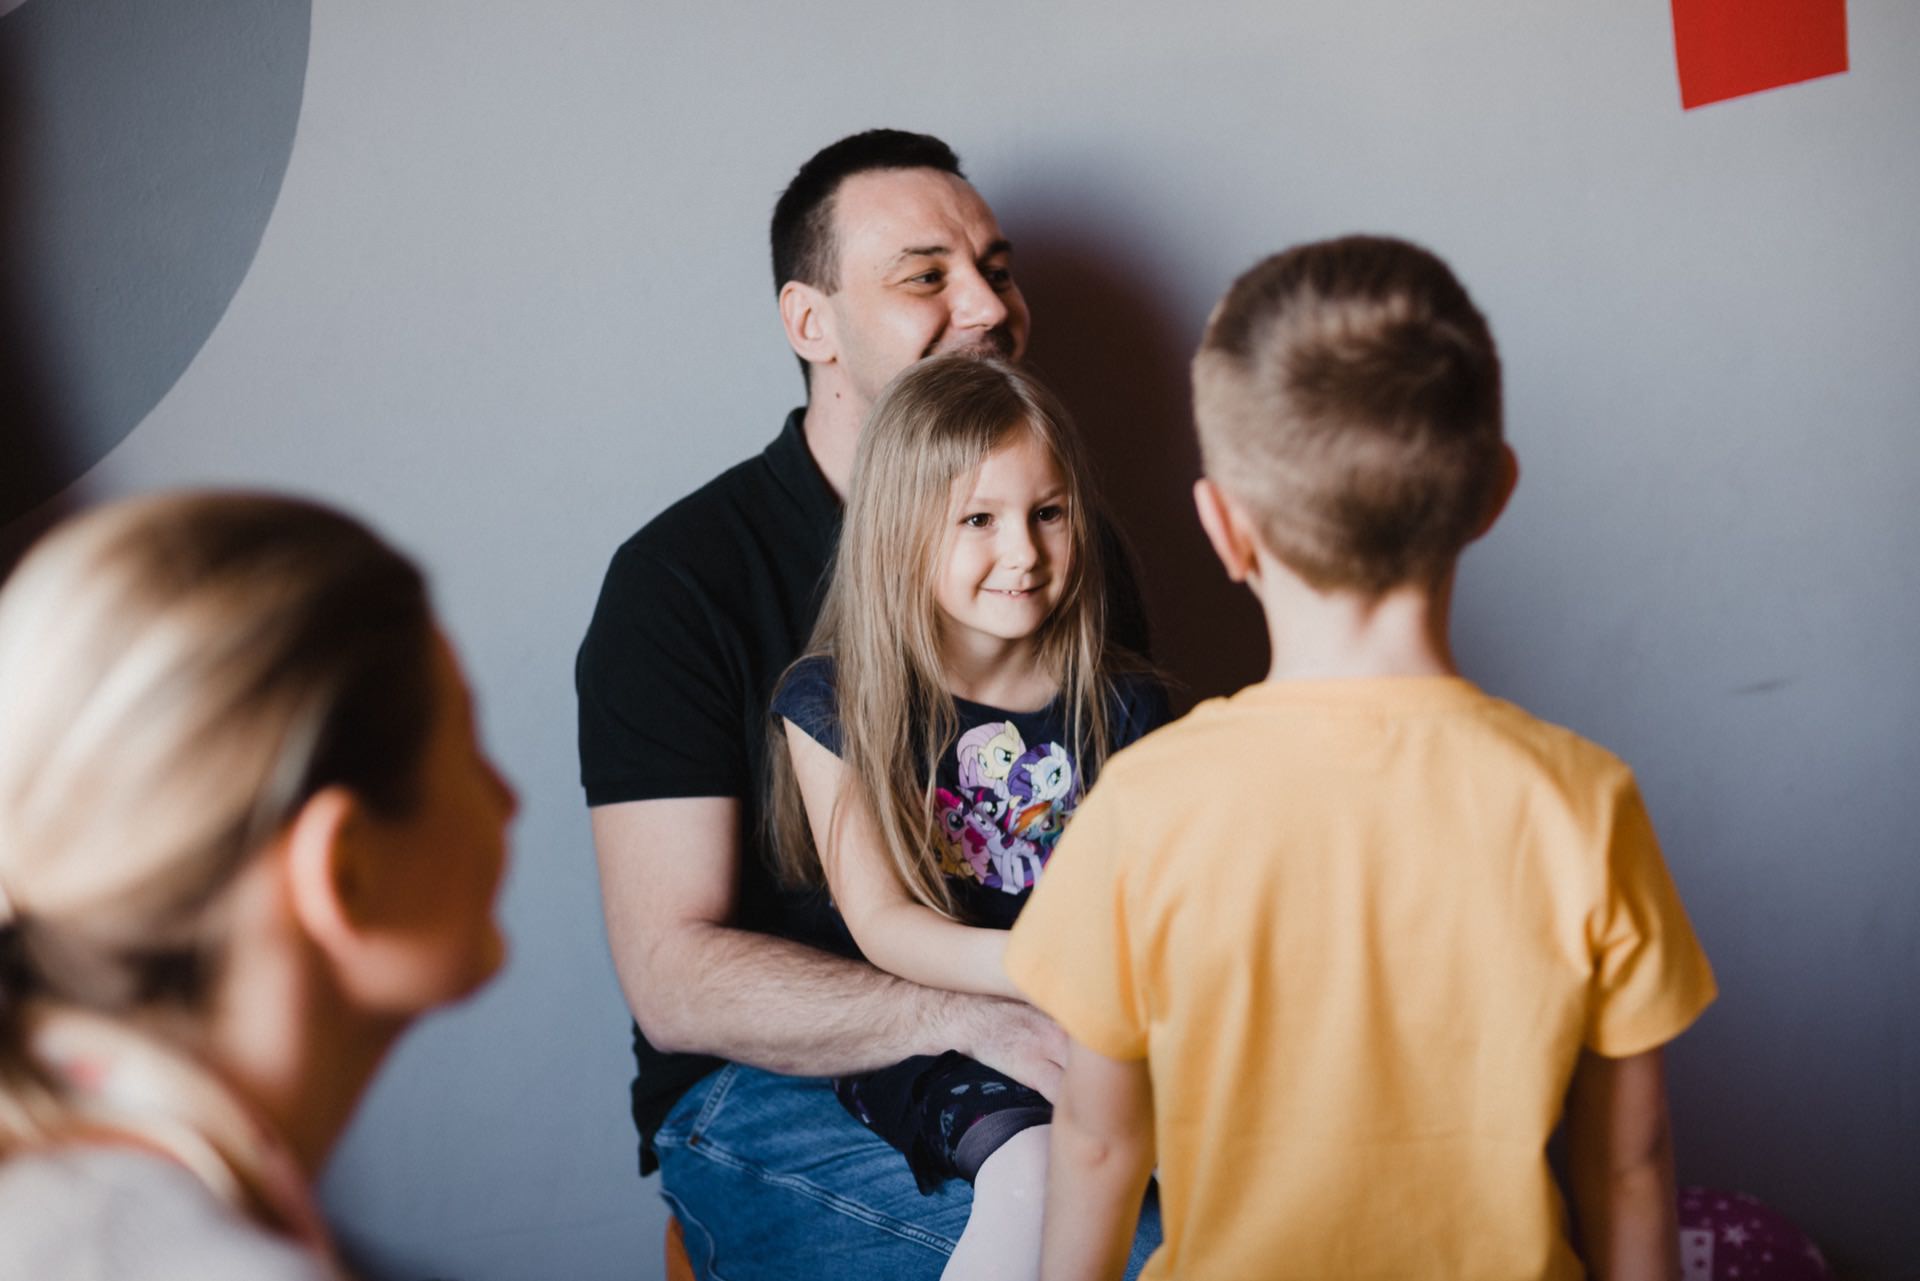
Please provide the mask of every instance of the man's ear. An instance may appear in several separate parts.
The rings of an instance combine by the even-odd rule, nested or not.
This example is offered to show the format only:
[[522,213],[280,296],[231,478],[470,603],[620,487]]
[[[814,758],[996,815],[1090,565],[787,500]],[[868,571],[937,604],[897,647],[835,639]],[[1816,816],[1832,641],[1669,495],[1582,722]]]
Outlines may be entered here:
[[336,956],[359,937],[366,896],[370,891],[363,865],[366,818],[361,801],[347,788],[335,786],[322,789],[306,802],[289,825],[284,837],[288,874],[288,891],[294,917],[303,931],[326,954]]
[[779,291],[779,309],[785,334],[794,352],[810,364],[829,364],[837,354],[826,294],[817,288],[799,281],[789,280]]
[[1491,488],[1485,508],[1468,541],[1476,540],[1489,532],[1503,512],[1518,484],[1519,468],[1517,457],[1509,445],[1502,441],[1498,462],[1499,473],[1495,485]]
[[1194,500],[1199,519],[1220,562],[1232,581],[1245,582],[1257,569],[1257,544],[1251,527],[1230,497],[1208,478],[1202,477],[1194,484]]

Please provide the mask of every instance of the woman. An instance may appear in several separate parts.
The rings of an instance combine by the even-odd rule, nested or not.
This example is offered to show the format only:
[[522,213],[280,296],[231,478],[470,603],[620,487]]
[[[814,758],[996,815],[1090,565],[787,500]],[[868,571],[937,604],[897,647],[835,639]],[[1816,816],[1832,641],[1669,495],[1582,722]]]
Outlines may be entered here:
[[436,629],[419,572],[356,522],[312,504],[276,497],[195,493],[133,501],[94,512],[55,532],[25,559],[0,599],[0,1276],[310,1280],[340,1276],[309,1187],[384,1054],[416,1015],[472,992],[500,966],[504,950],[492,914],[515,797],[477,745],[468,695],[450,647]]

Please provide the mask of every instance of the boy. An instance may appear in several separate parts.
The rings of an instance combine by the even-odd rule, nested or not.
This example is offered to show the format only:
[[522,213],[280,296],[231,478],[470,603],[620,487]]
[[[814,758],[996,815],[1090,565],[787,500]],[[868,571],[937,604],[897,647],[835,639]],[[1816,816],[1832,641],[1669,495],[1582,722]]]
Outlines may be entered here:
[[1498,359],[1486,322],[1442,261],[1402,241],[1356,237],[1293,248],[1237,280],[1213,315],[1194,364],[1195,410],[1206,473],[1195,489],[1200,518],[1224,567],[1260,599],[1274,654],[1267,680],[1199,709],[1108,762],[1012,935],[1009,973],[1073,1038],[1054,1122],[1042,1271],[1048,1279],[1118,1277],[1141,1191],[1157,1159],[1166,1239],[1146,1278],[1579,1277],[1544,1148],[1566,1104],[1574,1197],[1595,1276],[1678,1277],[1673,1179],[1659,1050],[1714,998],[1714,982],[1668,876],[1630,772],[1606,751],[1482,693],[1456,674],[1446,635],[1455,560],[1497,517],[1518,476],[1502,434]]

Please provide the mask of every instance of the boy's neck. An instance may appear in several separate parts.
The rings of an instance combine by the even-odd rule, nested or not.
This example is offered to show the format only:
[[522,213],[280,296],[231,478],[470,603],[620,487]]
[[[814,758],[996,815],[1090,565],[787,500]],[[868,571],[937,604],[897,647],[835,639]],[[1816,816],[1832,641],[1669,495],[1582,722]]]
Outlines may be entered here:
[[1452,581],[1451,573],[1433,585],[1403,585],[1373,599],[1349,592],[1324,592],[1314,589],[1289,570],[1263,556],[1259,571],[1250,581],[1266,618],[1273,659],[1266,677],[1269,681],[1458,675],[1447,637]]

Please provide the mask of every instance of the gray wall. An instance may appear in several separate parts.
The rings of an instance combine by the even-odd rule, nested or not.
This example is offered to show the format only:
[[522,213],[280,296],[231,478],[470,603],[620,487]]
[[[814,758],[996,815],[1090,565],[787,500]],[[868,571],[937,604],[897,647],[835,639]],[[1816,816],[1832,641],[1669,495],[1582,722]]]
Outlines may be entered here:
[[633,1172],[624,1015],[605,954],[572,738],[571,658],[611,548],[667,501],[768,440],[800,389],[772,309],[762,241],[772,198],[805,154],[851,129],[889,122],[948,136],[1015,240],[1037,320],[1036,357],[1089,423],[1144,559],[1166,657],[1206,692],[1258,669],[1251,613],[1218,583],[1185,512],[1184,360],[1210,303],[1237,270],[1285,242],[1357,228],[1408,234],[1449,255],[1491,316],[1508,364],[1511,432],[1525,475],[1507,520],[1468,560],[1457,621],[1464,665],[1486,685],[1605,742],[1635,763],[1725,995],[1670,1054],[1683,1180],[1753,1192],[1801,1222],[1853,1276],[1919,1277],[1920,1097],[1920,680],[1915,674],[1920,305],[1918,9],[1906,0],[1856,0],[1851,74],[1682,114],[1665,0],[1598,5],[1318,3],[1057,3],[741,5],[725,12],[585,0],[536,7],[499,0],[316,0],[302,112],[284,185],[249,275],[178,384],[74,492],[87,499],[184,482],[271,484],[322,494],[365,513],[424,558],[478,685],[490,738],[527,799],[504,908],[515,956],[502,982],[406,1041],[340,1151],[324,1191],[350,1236],[397,1276],[606,1278],[656,1275],[662,1212]]

